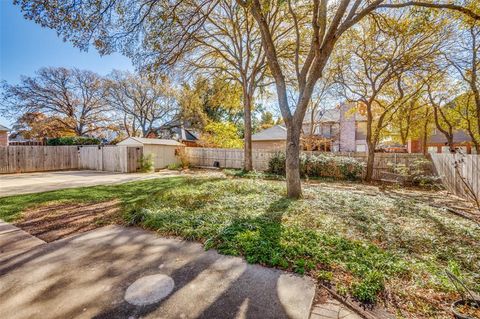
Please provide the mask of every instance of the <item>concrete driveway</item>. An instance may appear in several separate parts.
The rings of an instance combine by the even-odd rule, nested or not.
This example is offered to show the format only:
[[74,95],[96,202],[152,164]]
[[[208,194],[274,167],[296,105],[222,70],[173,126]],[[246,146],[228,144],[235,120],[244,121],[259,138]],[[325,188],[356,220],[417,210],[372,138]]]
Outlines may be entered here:
[[[51,243],[34,243],[32,248],[15,255],[0,256],[0,318],[20,319],[25,318],[237,318],[285,318],[304,319],[308,318],[315,290],[312,280],[281,271],[248,264],[241,258],[222,256],[213,250],[205,251],[201,244],[157,237],[154,233],[135,228],[109,226]],[[4,236],[9,236],[13,233],[6,228]],[[2,244],[0,235],[0,249]]]
[[131,181],[179,175],[181,173],[166,170],[154,173],[117,173],[97,171],[88,171],[66,171],[46,172],[30,173],[10,174],[0,175],[0,197],[23,194],[42,192],[68,188],[91,186],[97,185],[123,183]]

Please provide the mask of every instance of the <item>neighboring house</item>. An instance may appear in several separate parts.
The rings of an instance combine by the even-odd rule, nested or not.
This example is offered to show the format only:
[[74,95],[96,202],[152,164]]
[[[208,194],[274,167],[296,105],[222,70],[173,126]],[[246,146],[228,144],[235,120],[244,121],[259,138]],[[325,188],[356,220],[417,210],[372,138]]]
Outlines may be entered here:
[[[450,149],[445,136],[441,131],[435,129],[432,135],[428,139],[426,145],[428,153],[449,153]],[[462,149],[467,154],[475,153],[475,149],[473,145],[471,137],[464,131],[458,130],[453,133],[453,137],[454,147],[458,149]],[[423,141],[419,139],[416,140],[409,140],[407,145],[408,153],[423,153]]]
[[8,140],[8,144],[11,146],[15,146],[42,145],[46,144],[47,138],[39,139],[28,139],[24,137],[21,133],[15,132],[13,132],[9,135]]
[[[326,110],[323,112],[317,112],[314,117],[313,128],[313,138],[325,141],[328,145],[312,150],[322,150],[336,152],[367,152],[366,133],[366,117],[360,114],[360,112],[354,110],[356,104],[350,103],[343,103],[332,109]],[[307,113],[304,121],[303,128],[304,136],[309,136],[312,127],[311,114]]]
[[279,150],[284,150],[286,145],[286,141],[287,133],[285,125],[276,125],[252,135],[252,149]]
[[[347,152],[367,152],[366,133],[366,117],[353,110],[355,104],[343,103],[335,108],[316,113],[313,117],[313,123],[311,113],[306,114],[302,129],[303,131],[302,140],[305,149],[316,151]],[[282,125],[277,125],[273,127],[252,135],[252,147],[255,149],[284,149],[286,144],[286,128]]]
[[199,134],[193,129],[187,128],[183,125],[178,123],[170,123],[172,124],[162,126],[158,128],[152,129],[147,135],[148,138],[173,139],[182,143],[187,146],[192,147],[198,147]]
[[10,129],[0,124],[0,146],[8,146],[9,142],[8,135],[8,131],[9,133]]

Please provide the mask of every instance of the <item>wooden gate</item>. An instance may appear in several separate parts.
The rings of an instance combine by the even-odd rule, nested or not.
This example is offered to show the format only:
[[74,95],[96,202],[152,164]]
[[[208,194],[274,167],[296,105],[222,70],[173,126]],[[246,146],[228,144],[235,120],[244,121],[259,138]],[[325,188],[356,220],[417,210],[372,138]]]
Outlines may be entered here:
[[82,169],[117,172],[136,172],[139,167],[139,161],[143,153],[143,147],[115,146],[83,146],[79,148],[79,168]]

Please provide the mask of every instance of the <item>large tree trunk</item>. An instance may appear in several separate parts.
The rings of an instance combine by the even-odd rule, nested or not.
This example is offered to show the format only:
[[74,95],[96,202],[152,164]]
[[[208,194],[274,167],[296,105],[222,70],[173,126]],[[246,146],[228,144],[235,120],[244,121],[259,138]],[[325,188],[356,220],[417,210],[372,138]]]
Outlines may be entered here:
[[244,97],[244,153],[244,170],[249,171],[253,170],[252,155],[252,128],[251,117],[252,97],[249,96],[249,94],[245,94]]
[[373,117],[372,108],[371,104],[372,104],[371,100],[366,103],[367,109],[367,130],[366,139],[368,150],[367,165],[366,170],[365,181],[369,182],[372,180],[375,151],[375,146],[373,134]]
[[426,156],[428,153],[428,148],[427,144],[428,136],[427,125],[424,126],[424,129],[422,141],[422,150],[424,155]]
[[446,136],[448,147],[449,145],[449,149],[451,153],[455,153],[456,152],[455,150],[453,138],[453,134],[451,134]]
[[428,108],[426,108],[424,125],[423,126],[422,148],[423,153],[426,157],[428,153],[427,139],[428,141],[428,128],[429,120],[431,113],[430,113]]
[[365,181],[369,182],[372,180],[373,174],[374,165],[375,155],[375,146],[373,143],[369,142],[368,143],[368,150],[367,165],[366,170]]
[[286,155],[286,168],[287,190],[287,196],[290,198],[300,198],[302,195],[301,189],[300,170],[300,139],[301,127],[297,125],[288,125],[287,128]]

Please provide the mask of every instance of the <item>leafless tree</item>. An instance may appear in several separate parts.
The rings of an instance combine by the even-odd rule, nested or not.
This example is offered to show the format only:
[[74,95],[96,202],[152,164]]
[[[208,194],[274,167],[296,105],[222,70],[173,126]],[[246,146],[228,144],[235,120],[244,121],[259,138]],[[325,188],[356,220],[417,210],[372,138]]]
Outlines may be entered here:
[[154,84],[144,77],[124,72],[114,71],[106,82],[107,101],[121,117],[124,127],[128,136],[140,136],[144,137],[157,125],[167,124],[175,119],[178,112],[178,108],[177,103],[173,89],[167,80],[160,84]]
[[60,68],[41,68],[34,77],[23,77],[19,85],[11,85],[5,82],[1,85],[3,89],[2,110],[13,116],[21,116],[27,113],[42,113],[46,115],[55,117],[64,127],[74,132],[79,136],[94,134],[109,127],[109,108],[106,102],[103,80],[98,74],[84,70]]
[[[234,0],[221,0],[213,9],[205,8],[193,1],[191,5],[197,6],[198,14],[205,16],[205,21],[200,28],[191,34],[192,43],[189,54],[183,52],[185,63],[196,71],[204,73],[218,72],[224,75],[226,80],[235,81],[241,86],[242,90],[244,128],[244,169],[248,171],[253,170],[252,157],[252,145],[251,141],[252,129],[252,109],[254,105],[255,94],[261,86],[266,85],[265,76],[267,69],[264,51],[261,44],[261,36],[253,18],[248,12],[247,8],[242,7]],[[273,9],[268,17],[273,23],[278,24],[277,12]],[[182,24],[184,29],[188,28],[188,21],[178,20],[178,24]]]

